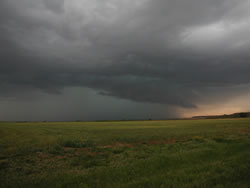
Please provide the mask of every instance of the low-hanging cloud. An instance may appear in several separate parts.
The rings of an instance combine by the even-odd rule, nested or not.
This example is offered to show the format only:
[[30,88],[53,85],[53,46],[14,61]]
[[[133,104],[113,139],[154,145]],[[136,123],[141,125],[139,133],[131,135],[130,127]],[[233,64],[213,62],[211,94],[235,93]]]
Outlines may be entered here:
[[63,88],[78,86],[92,88],[100,94],[139,102],[156,103],[185,108],[193,108],[207,100],[224,100],[249,92],[250,76],[250,23],[250,0],[235,1],[231,0],[140,0],[110,0],[106,1],[94,0],[2,0],[0,4],[0,93],[2,97],[18,96],[21,91],[29,91],[38,90],[59,95]]

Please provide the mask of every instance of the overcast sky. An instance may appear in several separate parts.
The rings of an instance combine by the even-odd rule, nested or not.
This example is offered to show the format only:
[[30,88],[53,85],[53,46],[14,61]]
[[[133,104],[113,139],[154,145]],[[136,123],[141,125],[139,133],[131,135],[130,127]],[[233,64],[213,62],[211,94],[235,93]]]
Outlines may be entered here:
[[104,0],[0,0],[0,120],[67,120],[126,119],[161,118],[183,117],[195,115],[229,113],[241,111],[250,111],[250,0]]

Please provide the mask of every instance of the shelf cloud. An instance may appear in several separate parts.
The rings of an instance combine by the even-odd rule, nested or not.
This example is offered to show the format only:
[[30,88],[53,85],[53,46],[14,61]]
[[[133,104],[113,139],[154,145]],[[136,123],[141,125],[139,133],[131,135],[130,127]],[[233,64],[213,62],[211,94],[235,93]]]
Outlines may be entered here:
[[[4,101],[3,110],[7,100],[12,99],[26,101],[33,97],[37,91],[47,96],[62,96],[64,91],[70,88],[74,94],[73,88],[88,88],[97,93],[95,97],[105,100],[105,96],[118,101],[127,101],[132,104],[152,106],[150,113],[155,113],[162,110],[162,105],[168,109],[166,117],[175,114],[176,108],[195,111],[201,105],[226,101],[248,94],[250,89],[250,0],[237,1],[231,0],[110,0],[103,1],[98,0],[0,0],[0,101]],[[81,96],[78,101],[88,99]],[[125,119],[131,116],[125,114]]]

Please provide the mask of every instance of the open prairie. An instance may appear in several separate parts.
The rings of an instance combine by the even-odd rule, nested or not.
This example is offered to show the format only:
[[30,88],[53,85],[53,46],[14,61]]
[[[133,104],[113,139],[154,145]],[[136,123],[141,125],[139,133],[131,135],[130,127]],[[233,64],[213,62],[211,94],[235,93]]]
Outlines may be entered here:
[[189,120],[141,121],[82,122],[53,122],[31,123],[0,123],[0,187],[103,187],[136,187],[238,187],[250,187],[250,118],[241,119]]

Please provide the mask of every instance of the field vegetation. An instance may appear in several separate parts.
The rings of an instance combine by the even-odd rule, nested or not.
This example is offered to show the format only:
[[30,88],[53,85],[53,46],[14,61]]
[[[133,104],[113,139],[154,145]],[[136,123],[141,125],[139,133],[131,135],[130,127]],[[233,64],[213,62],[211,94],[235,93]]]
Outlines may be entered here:
[[26,188],[33,187],[98,187],[102,188],[135,187],[215,187],[219,188],[224,187],[250,187],[250,118],[241,119],[224,119],[190,120],[146,121],[124,121],[102,122],[68,122],[16,123],[4,122],[0,123],[0,187],[22,187]]

